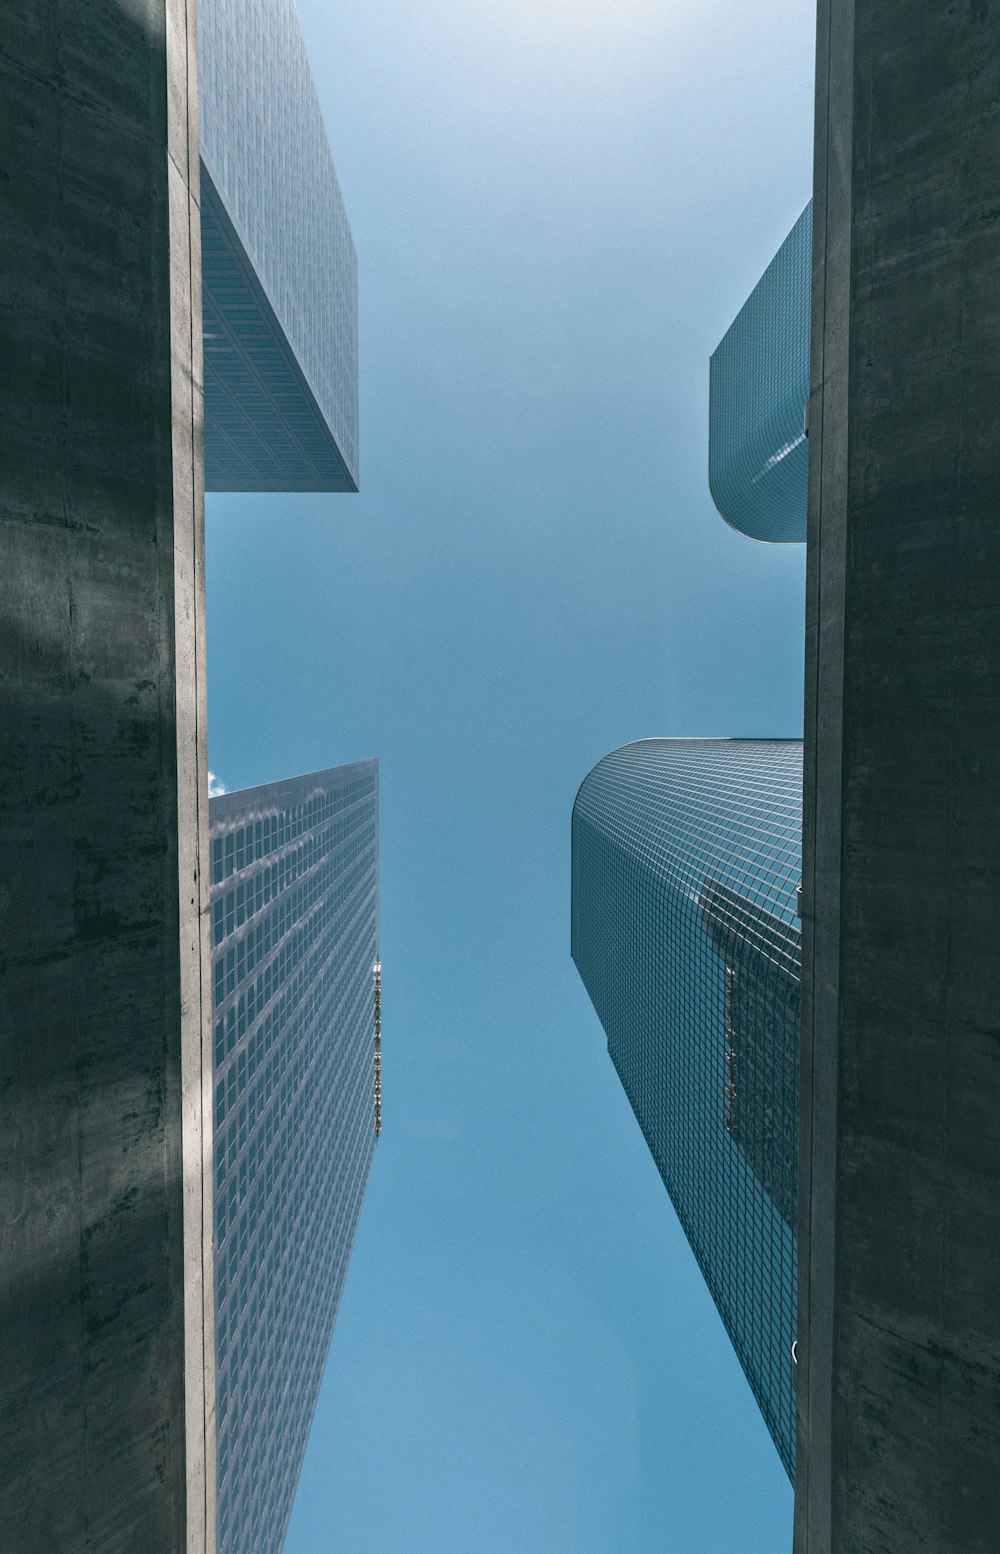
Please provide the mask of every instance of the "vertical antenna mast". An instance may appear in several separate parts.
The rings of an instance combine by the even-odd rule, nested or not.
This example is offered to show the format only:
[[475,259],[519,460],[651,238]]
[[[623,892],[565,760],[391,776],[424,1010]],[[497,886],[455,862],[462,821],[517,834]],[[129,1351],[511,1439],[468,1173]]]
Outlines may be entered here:
[[377,960],[374,966],[374,1123],[376,1138],[381,1134],[381,964]]

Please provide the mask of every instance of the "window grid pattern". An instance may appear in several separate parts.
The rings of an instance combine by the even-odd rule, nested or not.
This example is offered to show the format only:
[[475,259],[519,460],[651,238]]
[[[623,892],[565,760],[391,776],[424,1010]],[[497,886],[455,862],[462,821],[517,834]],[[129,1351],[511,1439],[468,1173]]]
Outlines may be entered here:
[[211,799],[210,804],[214,1121],[218,1478],[218,1548],[221,1554],[276,1554],[284,1538],[374,1151],[373,969],[378,960],[378,763],[371,761]]
[[710,359],[709,485],[716,507],[729,524],[754,539],[774,542],[805,541],[807,516],[809,360],[810,354],[812,203],[801,214]]
[[796,899],[801,877],[802,741],[651,740],[630,744],[604,758],[585,779],[574,807],[572,825],[572,956],[607,1035],[609,1052],[786,1469],[794,1477],[794,1341],[796,1312],[796,1234],[800,933]]
[[[271,368],[278,372],[278,388],[286,384],[273,355],[291,357],[302,377],[294,416],[307,423],[317,408],[349,477],[349,484],[331,489],[356,489],[358,478],[357,259],[293,0],[204,0],[198,9],[200,149],[203,168],[232,229],[227,233],[266,300],[266,306],[247,309],[244,372],[254,387],[266,386]],[[238,380],[229,342],[218,339],[212,308],[205,308],[207,408],[226,406],[225,394]],[[206,440],[213,480],[237,479],[246,472],[239,458],[226,465],[227,442],[207,415]],[[216,289],[216,276],[210,267],[204,275],[205,301],[238,325],[242,315]],[[267,416],[254,423],[264,448],[276,430]],[[286,436],[270,451],[280,459],[296,447]],[[293,403],[285,398],[276,427],[282,433]],[[233,434],[231,405],[225,434]],[[260,332],[264,320],[270,340]]]
[[356,487],[335,442],[222,207],[208,174],[203,171],[201,190],[204,361],[205,365],[205,489],[224,491],[354,491]]

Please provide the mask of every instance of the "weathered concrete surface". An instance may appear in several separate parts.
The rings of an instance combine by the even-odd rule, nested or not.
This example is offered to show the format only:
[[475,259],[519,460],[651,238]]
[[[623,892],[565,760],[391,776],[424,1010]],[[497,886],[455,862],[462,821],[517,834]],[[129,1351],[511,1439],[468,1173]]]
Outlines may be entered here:
[[805,750],[802,1132],[796,1554],[985,1554],[1000,1547],[1000,967],[1000,45],[999,0],[819,0]]
[[199,245],[195,35],[191,0],[56,0],[6,8],[0,57],[0,362],[0,1335],[0,1544],[6,1553],[210,1554],[214,1547],[214,1402],[209,1135],[202,1042],[208,975]]

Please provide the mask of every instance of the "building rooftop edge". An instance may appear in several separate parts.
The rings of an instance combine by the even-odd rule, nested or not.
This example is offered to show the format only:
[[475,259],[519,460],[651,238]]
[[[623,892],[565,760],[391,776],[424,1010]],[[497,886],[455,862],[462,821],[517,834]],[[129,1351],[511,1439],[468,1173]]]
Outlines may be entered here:
[[[288,368],[324,429],[344,472],[344,489],[337,494],[357,494],[360,488],[360,449],[356,450],[352,467],[294,343],[280,311],[271,296],[265,280],[258,272],[242,236],[229,211],[224,197],[218,186],[211,162],[200,152],[201,203],[205,204],[225,235],[244,275],[245,282],[271,328],[276,346],[281,352]],[[318,485],[311,489],[321,491],[333,488]]]
[[233,790],[211,796],[211,807],[214,814],[235,812],[253,805],[281,799],[285,794],[291,795],[303,785],[311,782],[319,785],[334,778],[345,779],[351,774],[378,772],[379,757],[370,757],[332,767],[281,778],[271,782]]
[[588,780],[607,759],[621,752],[646,743],[706,744],[710,743],[727,744],[769,743],[776,744],[785,743],[803,745],[803,736],[782,736],[774,735],[752,736],[645,736],[625,742],[602,755],[585,774],[577,788],[572,807],[571,816],[575,815],[580,796]]

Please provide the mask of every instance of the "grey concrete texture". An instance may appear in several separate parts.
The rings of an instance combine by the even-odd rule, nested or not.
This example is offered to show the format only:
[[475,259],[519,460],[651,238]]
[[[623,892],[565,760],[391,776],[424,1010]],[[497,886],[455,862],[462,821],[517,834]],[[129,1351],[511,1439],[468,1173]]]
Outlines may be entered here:
[[0,1542],[6,1554],[214,1550],[214,1397],[211,1254],[210,1112],[206,1101],[207,865],[197,108],[193,10],[185,0],[61,0],[61,4],[8,8],[0,64],[0,219],[4,280],[0,301],[0,917]]
[[986,1554],[1000,1547],[1000,1160],[996,1121],[1000,1108],[1000,538],[996,495],[1000,465],[1000,11],[998,0],[879,4],[869,0],[823,0],[819,3],[804,812],[803,1027],[797,1554]]

